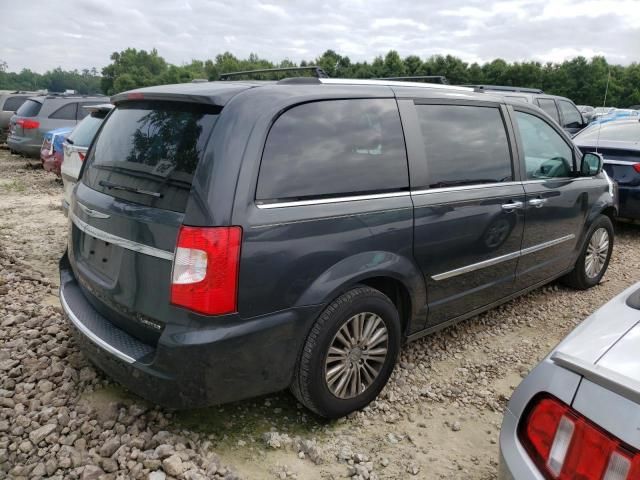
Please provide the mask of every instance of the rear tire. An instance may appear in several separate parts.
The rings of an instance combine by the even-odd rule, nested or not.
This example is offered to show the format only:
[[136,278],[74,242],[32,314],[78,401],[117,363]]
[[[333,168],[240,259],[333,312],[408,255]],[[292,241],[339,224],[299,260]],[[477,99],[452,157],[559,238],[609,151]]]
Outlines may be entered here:
[[313,326],[304,344],[294,375],[291,391],[302,404],[315,413],[326,418],[339,418],[364,407],[376,398],[387,382],[393,370],[400,350],[401,330],[398,311],[390,299],[379,291],[365,286],[359,286],[343,294],[326,308]]
[[614,232],[613,225],[609,217],[600,214],[593,223],[587,233],[585,243],[572,271],[561,279],[562,283],[579,290],[583,290],[588,289],[596,285],[600,282],[606,271],[611,257],[614,241]]

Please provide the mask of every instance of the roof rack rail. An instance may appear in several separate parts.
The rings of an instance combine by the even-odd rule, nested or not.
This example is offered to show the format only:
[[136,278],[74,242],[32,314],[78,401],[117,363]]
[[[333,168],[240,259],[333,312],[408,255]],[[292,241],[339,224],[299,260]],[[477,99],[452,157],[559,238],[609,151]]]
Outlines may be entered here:
[[475,91],[471,88],[454,85],[446,85],[423,82],[414,82],[374,79],[360,79],[338,78],[321,78],[316,81],[321,84],[332,85],[359,85],[378,86],[403,87],[437,89],[442,89],[460,91],[469,93]]
[[319,66],[306,66],[302,67],[294,67],[278,68],[260,69],[236,72],[222,73],[219,77],[220,80],[228,80],[233,77],[248,75],[271,73],[301,71],[313,71],[315,78],[329,78],[328,74]]
[[477,91],[493,91],[516,92],[525,93],[542,94],[545,92],[541,89],[511,86],[487,85],[464,85],[462,86],[473,88]]
[[[439,75],[425,75],[423,76],[407,76],[391,77],[387,77],[375,78],[378,80],[406,81],[414,82],[431,83],[437,83],[445,85],[449,85],[449,83],[445,76]],[[430,82],[427,80],[437,80],[437,82]]]

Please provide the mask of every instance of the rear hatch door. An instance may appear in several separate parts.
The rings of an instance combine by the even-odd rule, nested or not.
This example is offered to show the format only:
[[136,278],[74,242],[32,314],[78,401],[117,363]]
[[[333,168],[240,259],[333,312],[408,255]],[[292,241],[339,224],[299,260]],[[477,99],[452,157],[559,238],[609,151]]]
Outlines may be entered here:
[[220,107],[171,101],[130,101],[121,103],[106,119],[88,153],[70,210],[71,232],[69,239],[69,258],[76,277],[86,297],[101,314],[135,337],[150,344],[155,343],[168,319],[176,315],[176,308],[170,305],[170,286],[173,251],[189,198],[193,175],[203,155],[219,113]]

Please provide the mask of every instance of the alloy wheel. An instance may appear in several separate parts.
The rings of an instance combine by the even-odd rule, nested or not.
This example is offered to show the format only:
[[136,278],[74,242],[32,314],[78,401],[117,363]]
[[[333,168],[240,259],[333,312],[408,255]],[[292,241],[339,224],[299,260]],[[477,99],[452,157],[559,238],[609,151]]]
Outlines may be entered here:
[[379,315],[369,312],[364,312],[352,316],[342,325],[334,337],[327,353],[325,363],[325,382],[332,394],[341,399],[349,399],[359,395],[372,385],[382,369],[388,353],[388,333],[386,325]]
[[607,260],[609,247],[609,232],[604,228],[598,228],[592,235],[588,244],[584,263],[585,273],[589,278],[595,278],[600,274]]

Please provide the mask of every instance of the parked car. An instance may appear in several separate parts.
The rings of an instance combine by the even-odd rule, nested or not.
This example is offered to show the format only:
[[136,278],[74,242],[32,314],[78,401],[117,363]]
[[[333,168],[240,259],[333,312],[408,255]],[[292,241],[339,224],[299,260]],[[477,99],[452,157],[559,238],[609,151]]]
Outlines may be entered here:
[[63,95],[46,95],[29,98],[18,110],[10,120],[10,130],[7,143],[11,151],[28,156],[39,157],[41,146],[46,132],[60,127],[72,127],[88,113],[80,107],[87,105],[93,105],[105,102],[105,96],[89,96]]
[[615,107],[596,107],[594,111],[594,120],[601,116],[609,115],[613,113],[616,109]]
[[6,140],[8,132],[10,119],[24,102],[31,96],[35,94],[34,92],[13,91],[15,92],[0,92],[0,143],[4,143]]
[[77,124],[70,136],[67,137],[63,145],[64,157],[61,172],[64,187],[63,210],[67,213],[71,198],[71,193],[78,179],[82,165],[86,156],[89,147],[97,131],[107,115],[114,106],[110,104],[101,104],[97,105],[81,107],[87,110],[89,114]]
[[631,118],[640,119],[640,111],[631,109],[621,109],[615,108],[606,114],[599,115],[595,117],[591,124],[605,123],[618,120],[627,118]]
[[603,480],[635,480],[640,478],[640,430],[637,425],[640,414],[640,324],[640,282],[623,292],[590,316],[563,341],[528,375],[514,392],[505,411],[500,437],[500,480],[584,479]]
[[623,119],[599,125],[595,124],[579,133],[574,139],[577,146],[584,152],[597,150],[604,156],[604,169],[609,176],[618,183],[619,190],[619,217],[627,219],[640,220],[640,121],[636,119]]
[[543,110],[569,133],[574,134],[578,132],[589,124],[589,120],[583,116],[574,103],[569,98],[553,95],[545,94],[542,90],[538,89],[506,86],[484,85],[472,85],[475,90],[503,96],[508,99],[516,101],[524,102],[536,105]]
[[94,139],[71,199],[69,248],[61,263],[61,305],[84,351],[101,369],[140,395],[156,403],[181,408],[222,403],[290,388],[300,402],[319,415],[335,418],[364,407],[379,394],[393,370],[401,344],[470,317],[557,278],[581,290],[595,286],[604,275],[611,254],[615,208],[612,183],[601,172],[601,156],[580,153],[563,130],[538,107],[458,87],[393,81],[294,78],[277,82],[208,82],[143,88],[111,97],[115,106]]
[[590,122],[593,118],[595,114],[595,108],[591,106],[583,105],[578,105],[576,106],[583,117],[587,122]]
[[44,169],[60,176],[64,153],[63,150],[63,144],[65,137],[71,133],[72,129],[71,127],[63,127],[49,131],[45,134],[40,153],[40,157]]

